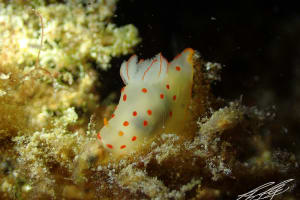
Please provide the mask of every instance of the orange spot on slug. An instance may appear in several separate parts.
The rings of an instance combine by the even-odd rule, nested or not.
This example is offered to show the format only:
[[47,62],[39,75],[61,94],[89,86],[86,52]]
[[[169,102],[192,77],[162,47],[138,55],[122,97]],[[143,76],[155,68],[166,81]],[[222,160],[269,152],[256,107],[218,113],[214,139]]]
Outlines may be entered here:
[[150,109],[148,110],[147,111],[148,115],[152,115],[152,111]]
[[179,71],[181,70],[180,66],[176,66],[176,70]]
[[119,148],[122,149],[126,148],[126,145],[123,145]]
[[113,146],[110,144],[106,144],[107,147],[111,149],[113,149]]
[[97,135],[97,137],[100,141],[102,139],[100,133],[100,131]]
[[146,126],[148,125],[148,121],[146,120],[144,120],[143,125]]
[[124,121],[123,124],[124,126],[128,126],[129,124],[129,122],[128,121]]
[[131,114],[133,114],[133,116],[137,116],[137,112],[135,111]]
[[131,140],[134,141],[137,139],[136,135],[135,137],[134,135]]
[[123,131],[119,131],[118,135],[121,136],[125,135],[124,134],[124,132]]
[[127,98],[127,95],[125,93],[123,96],[123,101],[125,102]]
[[115,115],[116,114],[112,114],[111,118],[113,118]]
[[164,94],[161,93],[160,96],[161,99],[164,99]]
[[107,118],[104,118],[103,121],[104,125],[107,126],[108,124]]
[[142,92],[145,93],[147,93],[147,89],[146,88],[142,88]]

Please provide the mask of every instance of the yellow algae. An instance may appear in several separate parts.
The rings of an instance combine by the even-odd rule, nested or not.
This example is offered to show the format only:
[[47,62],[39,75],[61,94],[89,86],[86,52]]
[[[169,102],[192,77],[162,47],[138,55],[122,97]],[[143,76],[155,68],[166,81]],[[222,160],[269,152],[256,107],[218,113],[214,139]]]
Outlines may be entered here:
[[195,180],[193,179],[188,183],[182,186],[181,186],[179,190],[171,190],[167,187],[166,187],[162,181],[161,181],[156,177],[150,177],[143,171],[132,167],[134,166],[130,165],[125,168],[122,169],[117,178],[121,187],[128,188],[131,192],[135,193],[141,190],[149,197],[152,199],[182,199],[185,197],[185,193],[191,190],[196,186],[200,186],[201,182],[201,180]]
[[[50,4],[47,6],[36,6],[35,8],[43,18],[44,24],[44,43],[40,58],[41,66],[50,69],[56,70],[66,68],[71,69],[74,64],[79,65],[85,64],[88,59],[92,59],[96,61],[102,69],[106,69],[109,65],[110,60],[114,56],[123,55],[132,52],[134,46],[140,41],[137,29],[132,25],[126,25],[120,28],[109,22],[109,18],[114,14],[116,1],[113,0],[109,1],[101,1],[91,4],[88,8],[84,8],[81,4],[70,1],[66,4]],[[17,64],[23,67],[31,67],[32,63],[36,61],[37,51],[39,47],[40,41],[39,19],[32,13],[30,3],[21,6],[16,3],[6,4],[0,3],[0,32],[2,37],[0,38],[2,50],[0,56],[3,60],[3,64]],[[108,36],[111,42],[107,43]]]
[[[237,125],[237,123],[241,122],[243,119],[243,114],[244,112],[242,107],[240,107],[238,102],[232,102],[229,107],[225,107],[218,110],[213,113],[212,115],[206,122],[202,123],[198,121],[199,129],[199,134],[200,132],[203,136],[204,134],[207,139],[213,138],[218,136],[217,134],[221,135],[224,131],[229,129]],[[202,138],[202,142],[204,143],[206,139]]]
[[[96,103],[99,99],[99,95],[94,92],[98,77],[94,68],[91,67],[91,62],[95,62],[97,67],[103,69],[108,69],[110,66],[110,61],[113,57],[127,54],[133,51],[133,47],[139,43],[138,32],[136,28],[132,25],[126,25],[119,27],[110,22],[110,18],[114,15],[116,1],[101,1],[90,4],[88,7],[84,7],[75,1],[70,1],[65,4],[57,3],[46,5],[41,1],[39,4],[34,2],[28,3],[23,2],[19,3],[15,2],[11,3],[0,3],[0,53],[1,65],[8,69],[13,66],[21,70],[20,75],[25,77],[23,82],[31,86],[32,88],[23,92],[31,98],[30,118],[35,126],[40,128],[49,126],[49,120],[52,114],[71,106],[76,106],[76,108],[85,112],[90,111],[95,109]],[[34,8],[43,17],[44,31],[44,40],[39,59],[40,69],[36,69],[35,65],[40,47],[41,27],[40,20],[31,9]],[[31,83],[37,78],[41,81],[39,85]],[[8,92],[0,88],[2,97]],[[103,41],[107,41],[108,36],[111,42],[103,44]],[[1,77],[7,76],[1,73]]]
[[[29,199],[43,199],[62,195],[56,185],[57,177],[61,180],[70,180],[66,177],[71,174],[75,166],[73,161],[80,152],[85,143],[95,140],[92,136],[85,133],[86,127],[90,114],[95,112],[100,95],[96,93],[95,88],[101,86],[98,82],[98,75],[96,68],[109,69],[112,57],[123,55],[133,51],[134,46],[139,43],[138,30],[132,25],[126,25],[118,27],[112,23],[110,19],[114,14],[116,1],[97,1],[86,7],[74,1],[70,1],[64,4],[58,2],[50,3],[31,1],[0,2],[0,121],[0,145],[0,162],[1,166],[0,179],[1,190],[0,197],[13,197]],[[37,59],[41,38],[41,25],[39,19],[32,10],[33,7],[43,19],[44,37],[39,59]]]

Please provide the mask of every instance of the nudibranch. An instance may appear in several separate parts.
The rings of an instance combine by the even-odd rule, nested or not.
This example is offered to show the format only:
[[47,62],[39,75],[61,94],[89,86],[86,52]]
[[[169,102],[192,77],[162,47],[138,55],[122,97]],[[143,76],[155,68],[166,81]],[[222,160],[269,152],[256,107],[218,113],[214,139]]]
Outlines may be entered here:
[[105,149],[115,154],[126,154],[131,153],[137,150],[146,142],[152,139],[159,134],[166,132],[178,131],[183,126],[186,115],[185,114],[191,99],[191,94],[193,78],[193,60],[194,50],[190,48],[186,48],[182,53],[175,57],[173,61],[169,63],[160,53],[153,58],[145,60],[141,59],[139,63],[136,55],[131,56],[127,62],[123,62],[120,69],[120,74],[123,81],[126,86],[121,90],[121,95],[118,106],[108,122],[105,118],[104,125],[97,136]]

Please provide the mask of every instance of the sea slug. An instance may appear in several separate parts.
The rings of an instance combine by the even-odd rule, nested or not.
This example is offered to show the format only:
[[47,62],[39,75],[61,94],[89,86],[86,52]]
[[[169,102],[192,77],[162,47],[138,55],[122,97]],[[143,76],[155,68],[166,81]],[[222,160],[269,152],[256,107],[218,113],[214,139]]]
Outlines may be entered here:
[[190,48],[186,48],[182,53],[175,57],[173,61],[169,63],[160,53],[153,58],[145,60],[141,59],[139,63],[136,55],[131,56],[127,62],[123,62],[120,69],[120,74],[122,79],[126,86],[121,91],[121,95],[118,106],[108,122],[105,118],[104,120],[104,126],[100,131],[97,136],[104,148],[113,153],[121,155],[131,153],[137,150],[145,142],[149,141],[162,132],[168,132],[177,131],[183,127],[186,111],[191,99],[191,93],[193,78],[193,60],[194,50]]

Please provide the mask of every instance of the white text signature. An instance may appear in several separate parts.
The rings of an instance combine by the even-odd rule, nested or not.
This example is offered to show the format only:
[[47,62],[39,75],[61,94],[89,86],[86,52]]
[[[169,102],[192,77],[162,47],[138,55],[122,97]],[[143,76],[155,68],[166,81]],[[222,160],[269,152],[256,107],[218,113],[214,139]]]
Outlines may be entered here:
[[[284,181],[283,181],[276,185],[273,184],[275,184],[275,182],[270,182],[260,186],[252,190],[251,191],[241,195],[238,195],[238,196],[237,200],[243,199],[248,200],[255,200],[268,199],[272,200],[274,196],[281,194],[288,190],[289,190],[290,187],[286,186],[286,184],[292,181],[294,181],[294,179],[289,179]],[[265,189],[265,191],[262,190]],[[270,187],[271,186],[273,187]]]

